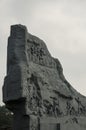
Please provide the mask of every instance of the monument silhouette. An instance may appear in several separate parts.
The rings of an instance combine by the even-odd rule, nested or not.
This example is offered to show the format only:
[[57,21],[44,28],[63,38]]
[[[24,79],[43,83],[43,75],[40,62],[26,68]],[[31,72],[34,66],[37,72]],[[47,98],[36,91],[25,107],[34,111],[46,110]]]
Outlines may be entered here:
[[51,56],[50,52],[48,50],[46,45],[43,40],[39,39],[38,37],[34,36],[28,32],[26,27],[22,25],[12,25],[10,35],[8,39],[7,56],[7,74],[4,81],[3,90],[3,101],[6,105],[7,108],[12,111],[14,115],[14,119],[13,130],[67,130],[75,130],[76,128],[79,130],[85,130],[86,126],[81,123],[86,120],[86,97],[85,97],[75,90],[65,78],[63,74],[63,69],[59,60]]

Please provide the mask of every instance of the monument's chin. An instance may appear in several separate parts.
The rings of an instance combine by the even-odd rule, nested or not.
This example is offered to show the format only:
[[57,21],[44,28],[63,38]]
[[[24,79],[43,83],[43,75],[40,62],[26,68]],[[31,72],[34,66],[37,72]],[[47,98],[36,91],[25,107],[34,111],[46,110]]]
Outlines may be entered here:
[[85,130],[86,128],[85,122],[86,118],[86,98],[78,93],[68,82],[65,78],[63,74],[63,70],[59,60],[52,57],[47,48],[45,43],[40,39],[28,33],[26,27],[22,25],[14,25],[12,26],[11,27],[11,32],[10,36],[8,40],[7,57],[7,75],[5,78],[3,88],[3,100],[6,104],[7,108],[11,110],[14,114],[14,130],[45,130],[43,129],[50,130],[75,130],[76,128],[79,130]]

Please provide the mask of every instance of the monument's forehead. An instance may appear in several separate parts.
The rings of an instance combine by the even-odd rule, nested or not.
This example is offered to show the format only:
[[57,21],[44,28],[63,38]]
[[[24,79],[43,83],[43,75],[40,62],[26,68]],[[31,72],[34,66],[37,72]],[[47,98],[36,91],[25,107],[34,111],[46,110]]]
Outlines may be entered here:
[[[15,25],[11,26],[11,31],[10,38],[14,40],[15,39],[16,41],[17,47],[19,43],[19,47],[22,48],[22,44],[24,49],[26,49],[21,51],[25,51],[25,53],[27,54],[27,58],[28,62],[27,60],[28,63],[31,62],[44,66],[51,68],[56,68],[56,64],[54,60],[49,52],[45,43],[44,42],[44,41],[37,37],[33,35],[32,35],[29,33],[28,32],[26,27],[21,25]],[[15,46],[14,44],[13,46]]]

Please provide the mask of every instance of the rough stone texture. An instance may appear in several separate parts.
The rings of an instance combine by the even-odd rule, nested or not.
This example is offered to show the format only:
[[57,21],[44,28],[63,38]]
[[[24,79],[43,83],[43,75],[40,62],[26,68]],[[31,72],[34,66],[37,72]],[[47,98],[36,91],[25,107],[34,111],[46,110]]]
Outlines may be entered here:
[[[60,127],[56,124],[60,123],[61,124],[65,124],[66,125],[62,125],[66,130],[70,129],[71,123],[76,123],[74,127],[71,127],[71,130],[73,130],[77,128],[81,128],[78,122],[78,127],[76,126],[79,119],[81,117],[85,119],[86,113],[86,98],[76,91],[65,78],[63,74],[63,70],[59,60],[52,57],[47,48],[45,43],[40,39],[39,38],[28,33],[26,27],[22,25],[15,25],[11,26],[11,31],[9,39],[8,37],[7,64],[7,75],[5,78],[3,89],[3,100],[9,110],[10,109],[14,114],[14,130],[37,130],[41,129],[52,130],[60,129]],[[64,123],[63,123],[62,119],[64,119]],[[79,130],[84,130],[83,128]],[[43,120],[45,120],[44,124]],[[61,130],[63,130],[62,126]],[[50,126],[52,123],[51,128]]]

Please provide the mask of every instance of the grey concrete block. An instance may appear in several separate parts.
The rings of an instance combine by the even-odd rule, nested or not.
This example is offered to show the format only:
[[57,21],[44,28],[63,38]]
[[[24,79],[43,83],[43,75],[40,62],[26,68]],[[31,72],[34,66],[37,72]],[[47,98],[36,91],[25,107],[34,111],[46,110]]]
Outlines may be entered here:
[[[53,125],[52,122],[45,125],[41,125],[41,130],[44,129],[51,129],[56,130],[57,128],[57,122],[61,124],[62,124],[62,119],[67,120],[67,118],[73,116],[73,117],[77,117],[86,116],[86,98],[76,91],[65,78],[63,74],[63,69],[59,60],[55,58],[53,58],[48,50],[46,45],[43,40],[39,39],[38,37],[34,36],[29,33],[28,32],[26,27],[22,25],[12,25],[11,28],[10,37],[8,38],[7,57],[7,74],[4,81],[3,90],[3,100],[7,107],[8,108],[14,113],[14,130],[33,130],[39,129],[40,120],[45,117],[54,119]],[[56,120],[60,118],[59,122]]]

